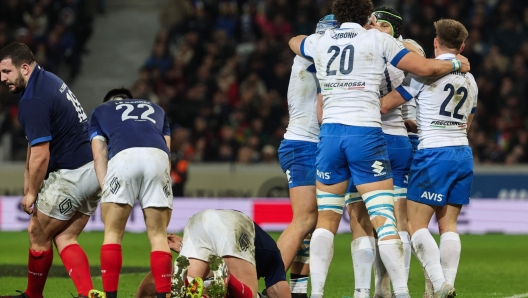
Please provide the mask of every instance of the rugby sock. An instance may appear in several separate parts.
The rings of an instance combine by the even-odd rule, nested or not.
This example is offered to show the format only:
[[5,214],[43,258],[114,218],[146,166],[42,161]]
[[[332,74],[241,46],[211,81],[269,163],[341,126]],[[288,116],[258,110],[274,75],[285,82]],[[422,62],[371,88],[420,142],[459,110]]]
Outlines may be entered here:
[[394,294],[398,295],[399,294],[408,293],[407,281],[405,271],[403,251],[403,245],[401,239],[391,239],[389,240],[384,240],[378,241],[378,247],[381,258],[389,275],[392,282],[393,290]]
[[407,231],[400,231],[398,232],[403,244],[404,259],[404,263],[406,272],[406,279],[408,280],[410,268],[411,254],[411,246],[410,239],[409,235]]
[[431,295],[431,297],[434,293],[434,289],[432,284],[430,280],[426,270],[425,267],[422,267],[425,278],[425,292]]
[[316,229],[312,235],[310,250],[310,257],[311,295],[314,296],[323,295],[324,291],[325,282],[333,255],[334,249],[333,240],[334,242],[334,234],[328,230],[321,228]]
[[237,279],[236,279],[234,275],[230,274],[229,277],[229,281],[228,285],[229,291],[229,297],[236,298],[252,298],[253,293],[252,292],[251,288],[241,282]]
[[28,297],[35,298],[43,298],[43,291],[50,268],[52,263],[53,257],[53,248],[50,248],[49,250],[37,252],[33,250],[29,249],[28,268],[28,283],[27,288],[25,292]]
[[100,254],[101,272],[102,278],[103,288],[106,293],[107,298],[116,298],[118,288],[120,271],[122,267],[122,249],[120,244],[104,244],[101,248]]
[[386,297],[391,297],[390,286],[390,278],[384,265],[379,252],[379,248],[377,244],[377,240],[373,237],[369,237],[374,248],[375,248],[376,254],[373,269],[374,267],[375,287],[375,296]]
[[[308,287],[308,275],[306,275],[290,273],[290,287],[292,295],[295,294],[304,294],[306,298],[306,296]],[[297,295],[297,298],[301,296]]]
[[160,251],[152,251],[150,255],[150,267],[154,278],[156,290],[157,294],[163,294],[170,293],[171,289],[172,263],[172,254],[168,252]]
[[354,271],[355,291],[357,294],[360,290],[366,297],[370,297],[370,293],[371,277],[372,267],[374,263],[376,253],[372,246],[368,236],[363,236],[365,237],[360,237],[351,242],[351,247],[352,259]]
[[427,273],[433,286],[435,292],[440,290],[441,286],[445,281],[440,260],[440,253],[437,244],[427,228],[422,228],[417,231],[412,235],[411,240],[416,256],[420,261],[423,267],[425,267]]
[[461,243],[460,238],[458,234],[454,232],[447,232],[442,234],[440,238],[440,259],[444,275],[446,282],[454,286],[458,266],[460,258],[461,248]]
[[93,287],[88,260],[86,255],[82,248],[77,244],[70,244],[64,248],[60,254],[63,263],[70,277],[73,281],[75,285],[79,295],[88,296],[89,292]]

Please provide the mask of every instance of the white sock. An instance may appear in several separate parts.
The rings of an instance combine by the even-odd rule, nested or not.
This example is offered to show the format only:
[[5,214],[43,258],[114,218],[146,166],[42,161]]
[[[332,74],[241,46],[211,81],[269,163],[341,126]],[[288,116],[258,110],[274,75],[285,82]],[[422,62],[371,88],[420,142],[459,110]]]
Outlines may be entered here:
[[378,240],[378,247],[380,255],[383,262],[392,282],[393,290],[394,294],[408,293],[408,289],[406,279],[402,242],[400,239],[391,239],[389,240]]
[[371,244],[368,236],[356,238],[351,244],[351,249],[354,272],[355,290],[361,289],[365,289],[368,291],[363,291],[369,298],[370,292],[371,276],[372,268],[375,258],[375,251]]
[[404,262],[406,273],[407,278],[406,279],[408,282],[409,273],[410,269],[411,253],[411,246],[410,239],[409,235],[407,231],[402,231],[398,232],[403,244],[404,258]]
[[440,290],[441,287],[445,280],[440,262],[440,254],[438,246],[428,229],[424,228],[415,232],[411,238],[411,241],[416,255],[425,269],[433,286],[435,292]]
[[333,244],[334,238],[334,234],[328,230],[322,228],[318,228],[312,234],[310,250],[310,265],[311,289],[311,295],[322,295],[324,291],[325,282],[333,255],[334,248]]
[[425,293],[426,293],[432,297],[433,293],[434,295],[434,290],[433,285],[430,280],[425,268],[426,267],[422,267],[425,278]]
[[305,294],[307,293],[308,285],[308,276],[304,276],[297,278],[292,278],[290,274],[290,289],[291,293],[298,293]]
[[390,278],[380,256],[379,249],[377,243],[377,239],[371,237],[375,243],[376,251],[376,256],[374,264],[375,289],[374,296],[389,297],[391,296],[390,287]]
[[459,262],[460,258],[461,248],[461,243],[460,239],[459,234],[453,232],[447,232],[442,234],[440,238],[440,259],[443,272],[446,282],[454,286],[456,276]]

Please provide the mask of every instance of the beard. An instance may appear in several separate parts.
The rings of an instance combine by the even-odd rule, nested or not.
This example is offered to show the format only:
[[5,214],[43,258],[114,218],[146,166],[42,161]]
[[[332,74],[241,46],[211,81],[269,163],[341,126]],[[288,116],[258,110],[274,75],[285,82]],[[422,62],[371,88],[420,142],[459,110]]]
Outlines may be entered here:
[[11,94],[17,94],[25,90],[25,83],[24,78],[20,72],[18,72],[18,75],[13,84],[15,88],[13,90],[9,89]]

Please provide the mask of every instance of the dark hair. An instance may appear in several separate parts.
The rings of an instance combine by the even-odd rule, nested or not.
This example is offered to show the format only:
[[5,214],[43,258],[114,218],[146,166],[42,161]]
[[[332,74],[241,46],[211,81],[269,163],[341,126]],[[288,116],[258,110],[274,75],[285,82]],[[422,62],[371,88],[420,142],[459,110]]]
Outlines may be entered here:
[[332,12],[335,18],[340,25],[346,22],[351,22],[360,24],[362,26],[366,24],[369,20],[370,16],[374,10],[372,0],[335,0],[332,6]]
[[378,21],[389,23],[392,28],[394,38],[398,38],[401,34],[402,19],[401,15],[398,11],[393,8],[384,6],[386,7],[380,7],[376,9],[375,8],[374,14],[376,17]]
[[115,97],[121,97],[127,99],[133,99],[132,93],[128,89],[121,87],[123,88],[118,88],[110,90],[105,96],[103,102],[106,102],[114,98]]
[[434,22],[434,24],[436,31],[436,36],[440,44],[450,49],[460,50],[461,47],[465,40],[468,36],[468,32],[464,25],[457,21],[450,19],[441,19],[441,20]]
[[0,61],[10,58],[14,66],[18,68],[24,63],[28,64],[32,64],[35,60],[34,56],[32,52],[28,46],[22,43],[17,42],[13,42],[6,46],[0,50]]

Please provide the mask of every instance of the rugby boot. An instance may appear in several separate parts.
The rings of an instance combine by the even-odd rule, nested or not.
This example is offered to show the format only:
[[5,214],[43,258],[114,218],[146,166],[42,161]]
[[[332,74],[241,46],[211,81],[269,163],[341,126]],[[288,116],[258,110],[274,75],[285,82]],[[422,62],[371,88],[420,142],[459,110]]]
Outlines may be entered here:
[[25,294],[27,293],[17,290],[15,291],[21,294],[14,295],[0,296],[0,298],[30,298]]
[[210,298],[224,298],[227,296],[229,279],[229,273],[226,265],[222,257],[216,256],[210,256],[209,260],[209,264],[211,272],[213,272],[213,280],[211,284],[207,287],[205,291],[205,295]]
[[185,256],[181,255],[175,260],[175,268],[174,268],[171,280],[171,297],[176,298],[185,298],[186,294],[187,274],[189,264],[189,260]]
[[453,298],[456,296],[456,292],[455,288],[451,285],[447,283],[443,283],[443,284],[440,290],[434,293],[433,298]]

